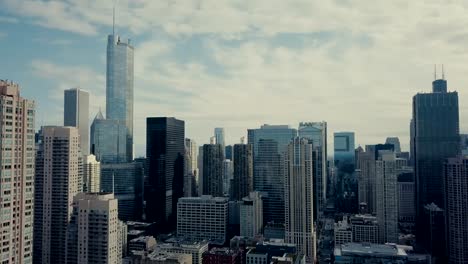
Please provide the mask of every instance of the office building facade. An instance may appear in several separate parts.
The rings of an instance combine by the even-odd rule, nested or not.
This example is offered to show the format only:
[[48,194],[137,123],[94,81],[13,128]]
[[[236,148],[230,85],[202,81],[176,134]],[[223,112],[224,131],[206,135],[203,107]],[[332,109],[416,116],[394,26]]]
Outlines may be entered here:
[[320,213],[321,215],[326,204],[327,188],[327,177],[328,179],[327,170],[327,123],[323,121],[324,122],[303,122],[299,123],[298,136],[312,140],[314,149],[314,164],[313,162],[314,171],[313,175],[314,179],[314,218],[316,219]]
[[253,237],[261,233],[263,225],[263,203],[262,198],[259,192],[251,192],[249,195],[243,198],[240,204],[240,236]]
[[316,254],[315,241],[315,235],[313,211],[314,204],[313,201],[313,144],[311,140],[297,137],[288,145],[288,150],[285,156],[284,166],[285,180],[285,239],[287,243],[293,243],[297,245],[299,251],[305,255],[307,263],[314,263]]
[[74,196],[82,191],[82,175],[80,175],[82,163],[80,165],[81,155],[79,145],[79,133],[76,127],[45,126],[41,128],[40,137],[40,142],[36,156],[35,193],[34,212],[34,263],[66,263],[66,246],[67,226],[71,218],[73,208],[72,205]]
[[398,243],[399,234],[398,231],[398,200],[397,177],[397,171],[398,169],[394,152],[390,151],[383,151],[376,163],[376,198],[377,218],[379,226],[380,243]]
[[126,142],[126,127],[122,121],[116,120],[105,119],[101,112],[98,112],[91,125],[91,138],[90,142],[91,148],[91,153],[95,155],[98,161],[104,163],[124,163],[127,161]]
[[264,125],[257,129],[248,129],[248,144],[251,144],[253,148],[254,172],[254,191],[258,191],[262,193],[264,204],[264,223],[270,222],[285,223],[284,176],[283,168],[284,166],[284,156],[288,145],[293,138],[297,136],[297,130],[293,129],[286,125]]
[[115,198],[118,200],[118,207],[119,219],[123,221],[137,221],[141,220],[143,212],[143,168],[143,164],[136,162],[130,163],[106,164],[101,164],[101,191],[106,192],[113,193]]
[[108,36],[107,51],[106,87],[106,119],[118,121],[125,127],[125,162],[131,162],[133,159],[133,123],[134,101],[134,49],[129,40],[123,42],[118,35],[113,34]]
[[240,200],[244,197],[248,196],[253,190],[253,154],[252,145],[248,144],[235,144],[233,148],[234,152],[234,160],[233,181],[232,192],[234,200]]
[[177,213],[177,236],[187,239],[197,241],[208,240],[220,243],[225,243],[228,219],[228,199],[220,197],[213,197],[209,195],[205,195],[200,197],[184,197],[179,199]]
[[0,105],[2,122],[0,122],[1,135],[0,140],[1,149],[0,172],[0,234],[0,263],[10,264],[17,263],[32,263],[33,257],[33,246],[34,188],[35,184],[34,159],[35,143],[34,139],[35,113],[35,102],[20,96],[20,86],[8,81],[0,80]]
[[448,260],[448,263],[455,264],[468,263],[468,227],[467,223],[468,207],[468,198],[467,194],[468,188],[468,158],[466,157],[460,156],[447,159],[444,165],[444,177],[445,199],[446,227],[446,244]]
[[334,160],[335,166],[339,167],[346,164],[354,164],[355,156],[355,137],[354,132],[334,132]]
[[[184,121],[173,118],[161,117],[151,117],[147,119],[147,155],[148,169],[149,189],[147,195],[147,206],[146,215],[148,220],[155,221],[164,225],[171,223],[175,224],[176,211],[178,198],[183,197],[184,169],[185,139],[185,125]],[[170,225],[172,229],[175,226]]]
[[80,137],[80,145],[81,151],[83,155],[89,155],[90,151],[89,149],[90,145],[89,136],[89,94],[88,92],[78,88],[64,90],[64,126],[73,126],[78,128]]
[[217,197],[221,197],[224,195],[223,188],[223,173],[224,169],[223,166],[224,160],[223,149],[222,145],[218,144],[204,144],[203,147],[203,175],[202,179],[203,189],[203,195],[211,195]]

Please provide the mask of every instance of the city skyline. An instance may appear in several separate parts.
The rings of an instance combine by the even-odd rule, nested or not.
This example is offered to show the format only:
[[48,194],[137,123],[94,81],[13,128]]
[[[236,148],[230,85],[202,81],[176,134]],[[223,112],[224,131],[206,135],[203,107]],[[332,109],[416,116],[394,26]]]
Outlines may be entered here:
[[[462,29],[465,20],[463,9],[455,4],[434,5],[414,3],[404,5],[364,3],[326,3],[319,12],[313,8],[317,3],[309,2],[286,5],[277,2],[267,5],[262,1],[236,6],[229,3],[215,3],[220,12],[210,12],[211,3],[204,2],[173,5],[140,0],[135,2],[118,1],[116,17],[116,33],[132,39],[135,49],[135,157],[145,154],[145,116],[172,116],[187,121],[187,136],[201,144],[209,142],[207,137],[215,127],[224,127],[226,132],[226,145],[238,142],[238,137],[246,135],[247,128],[257,127],[265,123],[297,125],[301,121],[328,121],[329,144],[333,144],[332,131],[355,131],[357,145],[383,142],[387,136],[399,136],[403,150],[409,150],[409,120],[411,116],[411,96],[418,92],[429,92],[434,63],[444,63],[449,86],[464,98],[463,85],[464,77],[463,64],[465,60]],[[1,45],[9,65],[1,65],[0,70],[8,78],[21,85],[23,96],[36,99],[38,107],[36,126],[60,124],[63,104],[62,91],[76,86],[90,92],[90,119],[95,116],[99,108],[105,110],[105,50],[106,36],[112,32],[112,2],[89,3],[86,7],[80,2],[72,4],[66,1],[54,5],[41,1],[33,2],[8,0],[0,3]],[[460,101],[460,121],[468,117],[467,107]],[[282,14],[287,22],[270,20],[280,9]],[[215,26],[229,14],[226,27]],[[337,22],[326,19],[312,19],[316,17],[341,17]],[[154,10],[168,15],[159,17],[144,10]],[[20,41],[26,35],[34,43],[33,47],[27,42]],[[468,124],[461,123],[460,132],[467,132]],[[181,19],[186,13],[189,18],[188,24]],[[357,12],[357,20],[347,13]],[[444,17],[442,13],[451,13],[450,18]],[[242,103],[242,109],[233,107]],[[389,16],[380,17],[382,11]],[[260,104],[257,97],[264,98]]]

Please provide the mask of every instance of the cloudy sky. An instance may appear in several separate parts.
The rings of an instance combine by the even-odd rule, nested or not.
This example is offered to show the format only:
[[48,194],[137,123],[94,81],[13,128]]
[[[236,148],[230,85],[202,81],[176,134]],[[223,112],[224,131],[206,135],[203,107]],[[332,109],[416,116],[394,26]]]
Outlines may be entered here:
[[[299,121],[328,121],[330,141],[334,131],[355,131],[357,144],[383,143],[386,136],[399,136],[404,149],[408,148],[412,96],[418,92],[430,91],[433,78],[434,64],[444,64],[450,90],[459,91],[461,131],[468,130],[467,90],[465,85],[468,80],[468,2],[453,0],[384,1],[364,0],[289,0],[118,0],[116,16],[118,34],[131,39],[135,47],[135,145],[137,155],[145,153],[145,118],[149,116],[173,116],[186,121],[186,135],[201,143],[208,142],[215,126],[225,127],[227,143],[234,143],[246,134],[246,128],[257,128],[262,124],[288,124],[296,127]],[[105,109],[105,63],[106,35],[112,32],[112,0],[65,0],[61,1],[21,0],[0,0],[0,78],[13,80],[22,86],[22,94],[38,102],[37,124],[61,124],[63,116],[63,89],[78,86],[91,92],[91,115],[95,115],[99,108]]]

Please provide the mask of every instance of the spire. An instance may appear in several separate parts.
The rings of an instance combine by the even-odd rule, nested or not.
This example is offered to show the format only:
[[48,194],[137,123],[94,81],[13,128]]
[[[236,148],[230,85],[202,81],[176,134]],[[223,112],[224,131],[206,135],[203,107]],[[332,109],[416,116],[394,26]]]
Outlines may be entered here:
[[436,64],[434,64],[434,80],[438,79],[437,78],[437,71]]

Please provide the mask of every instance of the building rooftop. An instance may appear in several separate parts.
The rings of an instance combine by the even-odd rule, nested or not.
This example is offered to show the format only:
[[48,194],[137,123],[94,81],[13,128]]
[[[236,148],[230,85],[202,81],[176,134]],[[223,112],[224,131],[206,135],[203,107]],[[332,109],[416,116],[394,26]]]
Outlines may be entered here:
[[407,257],[407,250],[412,250],[412,247],[393,244],[388,243],[386,244],[357,243],[346,243],[335,247],[334,252],[335,256],[358,255],[366,255],[378,257]]
[[226,203],[228,202],[228,198],[222,197],[214,197],[210,195],[203,195],[200,197],[185,197],[179,198],[178,202],[181,203],[181,202],[200,203],[208,203],[206,202],[213,203]]
[[131,240],[130,241],[130,242],[135,243],[142,242],[146,243],[150,240],[155,238],[152,236],[141,236],[136,238],[135,238]]

